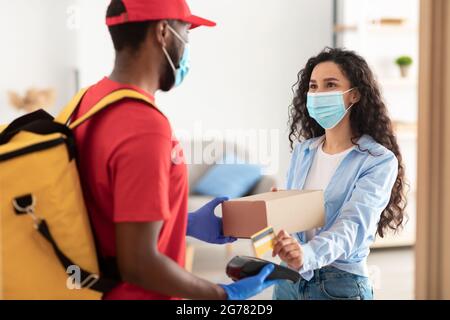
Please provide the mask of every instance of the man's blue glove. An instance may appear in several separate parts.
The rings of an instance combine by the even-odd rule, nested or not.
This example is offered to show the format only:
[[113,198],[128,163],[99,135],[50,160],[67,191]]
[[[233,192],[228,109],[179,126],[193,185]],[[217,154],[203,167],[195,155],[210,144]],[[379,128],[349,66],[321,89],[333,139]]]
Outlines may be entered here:
[[273,264],[268,264],[262,269],[258,275],[240,280],[232,284],[226,285],[219,284],[227,294],[229,300],[245,300],[252,297],[278,282],[278,280],[265,280],[271,274],[275,267]]
[[222,219],[218,217],[214,214],[214,209],[223,202],[229,199],[226,197],[219,197],[221,198],[216,198],[205,205],[196,211],[188,214],[188,220],[187,235],[212,244],[221,244],[230,243],[236,241],[236,238],[228,237],[223,236],[223,228]]

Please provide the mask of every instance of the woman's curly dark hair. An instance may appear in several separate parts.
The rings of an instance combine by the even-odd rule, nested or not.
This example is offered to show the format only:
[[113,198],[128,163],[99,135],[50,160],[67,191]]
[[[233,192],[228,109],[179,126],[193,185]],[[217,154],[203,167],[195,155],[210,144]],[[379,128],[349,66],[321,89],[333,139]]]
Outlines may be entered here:
[[290,110],[290,131],[289,138],[292,149],[295,141],[302,141],[324,135],[325,131],[314,119],[309,116],[306,106],[307,94],[309,90],[310,79],[314,68],[319,64],[325,62],[333,62],[338,65],[353,87],[357,88],[361,96],[359,102],[355,104],[350,113],[350,121],[353,134],[352,142],[359,147],[357,143],[360,137],[366,134],[370,136],[377,142],[393,152],[398,160],[398,174],[391,195],[389,203],[382,213],[377,230],[378,236],[383,237],[388,229],[396,231],[400,230],[405,219],[406,193],[405,171],[402,158],[387,109],[380,92],[379,86],[373,74],[366,61],[355,52],[342,49],[327,48],[318,55],[309,59],[304,69],[298,73],[298,81],[293,87],[294,98]]

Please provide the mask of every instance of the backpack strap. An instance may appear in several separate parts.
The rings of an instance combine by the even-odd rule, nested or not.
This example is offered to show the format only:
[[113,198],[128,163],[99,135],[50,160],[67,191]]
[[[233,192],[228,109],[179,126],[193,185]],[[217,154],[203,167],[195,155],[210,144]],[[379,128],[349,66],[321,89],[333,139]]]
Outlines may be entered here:
[[[78,119],[69,125],[69,128],[73,130],[88,120],[96,114],[110,105],[127,98],[142,101],[156,108],[154,102],[149,98],[143,94],[131,89],[120,89],[115,91],[104,97],[87,112],[82,116]],[[61,113],[56,119],[56,121],[63,124],[68,125],[71,117],[83,98],[88,89],[87,87],[86,89],[82,89],[64,109]]]
[[[53,248],[54,252],[65,272],[69,272],[74,267],[78,267],[80,284],[78,283],[80,289],[83,288],[87,288],[104,294],[107,293],[120,284],[121,280],[117,265],[115,261],[111,261],[108,269],[106,269],[107,273],[102,273],[101,275],[90,272],[80,267],[67,256],[60,248],[55,240],[45,219],[41,219],[35,216],[34,208],[35,206],[35,198],[32,193],[13,199],[13,206],[17,214],[27,214],[31,216],[34,222],[34,227],[39,233]],[[115,268],[117,269],[115,273],[110,272]]]
[[88,90],[90,88],[88,87],[80,90],[66,106],[63,110],[55,119],[55,121],[61,124],[66,125],[67,125],[70,120],[71,117],[80,103],[82,99]]
[[[104,294],[109,292],[121,283],[120,276],[117,278],[110,278],[101,276],[97,274],[91,273],[84,269],[79,267],[81,284],[79,284],[81,288],[87,288]],[[77,265],[67,256],[64,253],[59,247],[56,242],[51,233],[48,225],[45,220],[41,220],[37,223],[36,227],[39,233],[49,242],[53,249],[61,265],[63,266],[65,271],[70,270],[70,268]]]

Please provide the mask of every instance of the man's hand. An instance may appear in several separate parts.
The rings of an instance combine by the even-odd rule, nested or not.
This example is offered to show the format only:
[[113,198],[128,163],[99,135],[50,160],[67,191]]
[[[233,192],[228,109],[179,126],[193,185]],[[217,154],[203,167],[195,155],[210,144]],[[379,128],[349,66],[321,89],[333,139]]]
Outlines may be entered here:
[[227,295],[227,300],[244,300],[248,299],[261,292],[267,288],[279,282],[279,280],[267,280],[267,277],[271,274],[274,269],[274,264],[267,264],[257,275],[243,279],[231,284],[227,285],[220,285],[225,291]]
[[228,237],[223,236],[223,228],[222,219],[216,216],[214,213],[215,208],[223,202],[229,199],[226,197],[219,197],[221,198],[216,198],[205,205],[193,213],[189,213],[188,220],[187,235],[212,244],[224,244],[233,242],[237,240],[236,238]]
[[286,262],[291,269],[300,270],[303,265],[303,250],[301,246],[296,239],[292,237],[285,231],[281,230],[276,237],[273,251],[272,255],[274,258],[277,254],[282,261]]

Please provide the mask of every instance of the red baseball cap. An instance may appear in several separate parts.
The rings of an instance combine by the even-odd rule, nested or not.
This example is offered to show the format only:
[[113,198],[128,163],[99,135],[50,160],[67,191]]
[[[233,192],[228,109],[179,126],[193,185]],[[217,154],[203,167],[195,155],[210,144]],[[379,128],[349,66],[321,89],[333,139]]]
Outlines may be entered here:
[[185,0],[122,0],[123,3],[127,11],[119,16],[106,18],[106,25],[111,26],[132,22],[137,22],[168,19],[173,20],[179,20],[191,24],[191,29],[200,26],[207,26],[211,27],[217,24],[214,22],[191,14],[190,10]]

